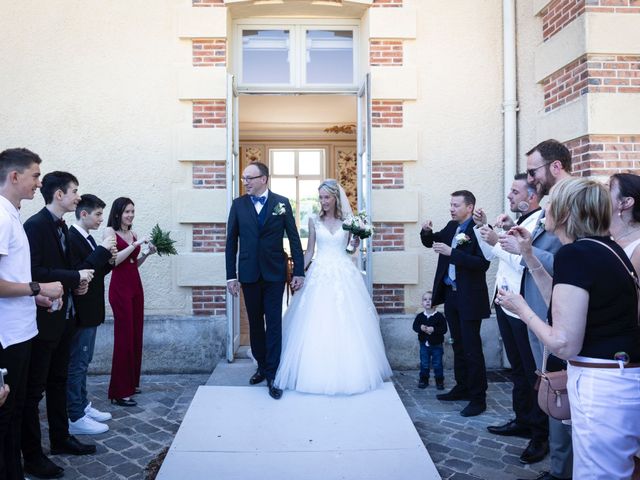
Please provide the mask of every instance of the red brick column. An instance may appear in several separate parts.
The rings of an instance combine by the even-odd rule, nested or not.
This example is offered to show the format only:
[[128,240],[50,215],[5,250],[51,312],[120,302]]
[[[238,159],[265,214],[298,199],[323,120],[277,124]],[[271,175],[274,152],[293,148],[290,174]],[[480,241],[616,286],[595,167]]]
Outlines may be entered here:
[[404,285],[398,284],[373,284],[373,300],[379,314],[400,314],[404,313],[405,297],[405,292]]
[[224,189],[226,188],[226,165],[224,161],[217,161],[215,162],[194,162],[192,165],[192,184],[193,188]]
[[401,128],[403,125],[403,102],[394,100],[372,100],[372,128]]
[[403,66],[403,40],[379,39],[370,39],[369,52],[369,62],[370,66]]
[[377,161],[372,163],[372,189],[400,189],[404,188],[404,164],[401,162]]
[[609,176],[615,173],[633,172],[631,173],[640,173],[640,134],[637,135],[588,135],[566,142],[566,146],[572,152],[572,173],[582,176]]
[[196,39],[192,40],[192,63],[194,67],[226,67],[226,51],[227,41],[223,38],[216,38],[214,39]]
[[226,100],[201,100],[193,102],[193,128],[226,128]]
[[393,251],[403,251],[405,248],[405,228],[403,223],[388,223],[374,222],[374,234],[372,244],[372,248],[374,252]]
[[192,295],[193,315],[226,315],[226,286],[205,286],[203,287],[192,287]]
[[224,0],[192,0],[192,6],[195,7],[224,7]]
[[373,0],[373,7],[402,7],[403,5],[403,0]]
[[225,251],[226,235],[226,223],[204,223],[202,224],[193,224],[192,239],[192,251],[197,252],[220,253]]

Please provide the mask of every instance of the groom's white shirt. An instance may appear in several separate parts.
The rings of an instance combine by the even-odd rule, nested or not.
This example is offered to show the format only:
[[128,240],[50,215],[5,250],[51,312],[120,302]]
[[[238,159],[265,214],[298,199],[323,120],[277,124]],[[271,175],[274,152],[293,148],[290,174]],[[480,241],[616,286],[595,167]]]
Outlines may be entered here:
[[256,210],[257,214],[261,214],[260,213],[262,209],[266,204],[268,198],[268,194],[269,190],[268,189],[263,192],[264,193],[258,197],[260,198],[264,197],[265,199],[264,205],[263,203],[257,202],[254,203],[254,207]]

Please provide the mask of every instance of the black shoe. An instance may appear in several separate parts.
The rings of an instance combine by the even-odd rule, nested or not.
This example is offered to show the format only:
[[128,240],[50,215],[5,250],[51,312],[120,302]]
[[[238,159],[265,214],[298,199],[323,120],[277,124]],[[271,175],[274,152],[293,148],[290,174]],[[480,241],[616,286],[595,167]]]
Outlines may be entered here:
[[442,378],[436,378],[436,386],[437,390],[444,390],[444,379]]
[[516,436],[524,438],[531,438],[531,432],[529,428],[523,425],[517,423],[515,419],[510,421],[503,425],[495,426],[488,426],[487,429],[490,433],[498,435],[507,436]]
[[529,443],[524,451],[521,455],[519,459],[521,463],[526,464],[536,463],[542,460],[549,452],[549,443],[545,440],[536,440],[532,439]]
[[38,454],[38,456],[27,459],[25,457],[24,466],[24,471],[34,477],[44,479],[52,479],[64,477],[64,469],[53,462],[43,454]]
[[465,389],[457,385],[447,393],[435,395],[437,399],[443,401],[470,400],[470,396]]
[[265,380],[266,377],[265,377],[258,369],[255,374],[250,378],[249,382],[251,385],[255,385],[260,383]]
[[134,400],[130,398],[114,398],[116,399],[111,399],[111,404],[115,404],[119,406],[126,407],[130,407],[137,406],[137,402]]
[[71,435],[69,435],[64,441],[57,443],[52,442],[51,447],[51,454],[55,455],[59,454],[82,455],[92,454],[96,453],[96,445],[84,444]]
[[470,417],[479,415],[486,410],[486,402],[475,402],[471,401],[459,414],[464,417]]
[[[553,475],[550,472],[546,471],[542,471],[539,476],[535,477],[535,479],[533,480],[571,480],[571,476],[567,479],[562,479]],[[517,479],[520,480],[528,480],[526,479]]]
[[419,379],[418,388],[423,389],[427,388],[427,387],[429,384],[429,377],[423,377]]
[[281,398],[283,393],[283,391],[275,386],[273,382],[273,380],[269,379],[268,381],[267,379],[267,384],[269,392],[269,395],[273,398],[277,400]]

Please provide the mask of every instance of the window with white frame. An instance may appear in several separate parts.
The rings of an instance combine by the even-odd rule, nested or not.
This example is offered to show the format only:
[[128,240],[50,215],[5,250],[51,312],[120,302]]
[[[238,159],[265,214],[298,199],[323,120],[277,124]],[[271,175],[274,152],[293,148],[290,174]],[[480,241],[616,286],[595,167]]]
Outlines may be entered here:
[[357,26],[349,23],[337,24],[310,21],[306,23],[284,22],[275,22],[269,23],[237,23],[236,28],[236,72],[239,89],[288,90],[342,90],[355,88],[357,81]]
[[290,199],[295,219],[299,229],[302,242],[305,250],[308,236],[308,222],[310,215],[319,213],[318,188],[325,176],[326,152],[324,148],[274,148],[269,150],[270,186],[271,190]]

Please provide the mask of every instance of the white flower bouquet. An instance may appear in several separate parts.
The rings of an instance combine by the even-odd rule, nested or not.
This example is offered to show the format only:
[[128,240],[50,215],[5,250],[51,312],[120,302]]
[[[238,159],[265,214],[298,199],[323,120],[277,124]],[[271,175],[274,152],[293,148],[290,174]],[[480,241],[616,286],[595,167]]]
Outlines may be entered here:
[[[348,231],[355,237],[362,239],[368,238],[373,235],[374,230],[368,217],[365,211],[362,211],[357,214],[350,216],[343,221],[342,229]],[[350,241],[346,248],[347,253],[351,254],[355,252],[355,248]]]

